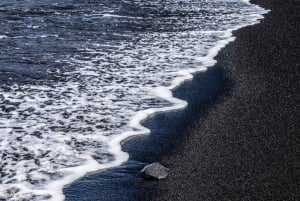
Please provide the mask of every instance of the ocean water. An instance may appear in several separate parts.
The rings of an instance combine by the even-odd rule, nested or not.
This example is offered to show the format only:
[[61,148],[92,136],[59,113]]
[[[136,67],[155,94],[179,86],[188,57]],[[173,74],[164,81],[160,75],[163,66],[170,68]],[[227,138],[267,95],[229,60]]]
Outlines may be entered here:
[[63,187],[90,172],[119,165],[128,159],[128,154],[121,151],[121,142],[129,136],[150,133],[148,129],[139,123],[153,113],[184,108],[187,103],[172,96],[172,90],[182,82],[193,77],[193,73],[205,70],[216,62],[214,58],[220,49],[233,40],[232,31],[247,25],[258,23],[266,11],[259,7],[242,0],[65,0],[1,0],[0,5],[0,158],[0,200],[15,201],[37,201],[48,200],[59,201],[64,199],[62,192]]

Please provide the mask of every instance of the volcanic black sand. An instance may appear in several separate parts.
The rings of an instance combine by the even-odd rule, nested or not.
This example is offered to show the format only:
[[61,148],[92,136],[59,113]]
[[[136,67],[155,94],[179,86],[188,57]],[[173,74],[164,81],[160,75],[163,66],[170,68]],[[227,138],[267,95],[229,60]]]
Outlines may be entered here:
[[[300,201],[300,55],[300,0],[253,0],[253,2],[271,10],[259,24],[241,29],[235,32],[236,40],[221,51],[217,57],[218,62],[215,67],[211,68],[205,73],[200,73],[191,81],[185,83],[174,92],[176,96],[189,101],[189,106],[183,111],[160,114],[147,120],[144,124],[153,130],[151,135],[133,138],[124,143],[123,150],[130,152],[130,161],[123,166],[85,177],[65,189],[66,200],[113,201],[209,201],[233,200],[240,201]],[[139,171],[145,164],[158,161],[171,169],[170,175],[165,181],[146,181],[140,175]]]

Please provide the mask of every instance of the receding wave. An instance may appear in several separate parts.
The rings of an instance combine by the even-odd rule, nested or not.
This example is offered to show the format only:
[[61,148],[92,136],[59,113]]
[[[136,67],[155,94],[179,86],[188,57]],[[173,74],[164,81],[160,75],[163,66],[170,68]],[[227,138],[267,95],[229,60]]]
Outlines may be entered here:
[[13,201],[26,200],[63,200],[62,188],[66,185],[90,172],[118,165],[127,160],[127,154],[121,151],[120,142],[131,135],[148,133],[150,131],[140,125],[140,121],[156,112],[183,108],[188,103],[173,97],[171,91],[183,81],[192,78],[192,74],[199,71],[204,71],[215,63],[214,57],[221,48],[234,39],[231,34],[232,30],[258,22],[265,10],[250,4],[246,1],[232,0],[181,0],[127,0],[79,1],[72,0],[34,1],[28,0],[22,1],[8,0],[0,3],[0,84],[0,199]]

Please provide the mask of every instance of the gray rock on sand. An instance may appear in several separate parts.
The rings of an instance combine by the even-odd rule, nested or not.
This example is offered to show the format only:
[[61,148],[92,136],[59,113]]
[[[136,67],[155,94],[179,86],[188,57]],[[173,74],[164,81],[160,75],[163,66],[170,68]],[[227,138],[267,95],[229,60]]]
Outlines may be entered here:
[[170,169],[167,168],[160,164],[161,163],[156,162],[146,166],[141,170],[142,175],[146,178],[151,179],[157,179],[159,180],[164,179],[168,176]]

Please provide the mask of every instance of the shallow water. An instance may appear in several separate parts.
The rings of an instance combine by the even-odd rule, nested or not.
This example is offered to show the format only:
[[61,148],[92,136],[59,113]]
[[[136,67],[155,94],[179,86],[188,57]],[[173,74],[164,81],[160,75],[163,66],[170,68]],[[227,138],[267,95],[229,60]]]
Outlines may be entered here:
[[127,160],[127,154],[120,151],[120,141],[131,135],[150,132],[139,124],[142,119],[158,111],[183,108],[187,103],[172,97],[171,90],[184,80],[192,78],[191,73],[204,70],[216,62],[212,59],[222,47],[232,40],[231,31],[245,25],[249,25],[257,22],[264,10],[241,0],[184,0],[155,0],[151,1],[141,0],[83,0],[38,0],[25,0],[21,2],[16,0],[6,0],[0,2],[0,138],[0,200],[63,200],[62,190],[63,186],[91,171],[118,165]]

